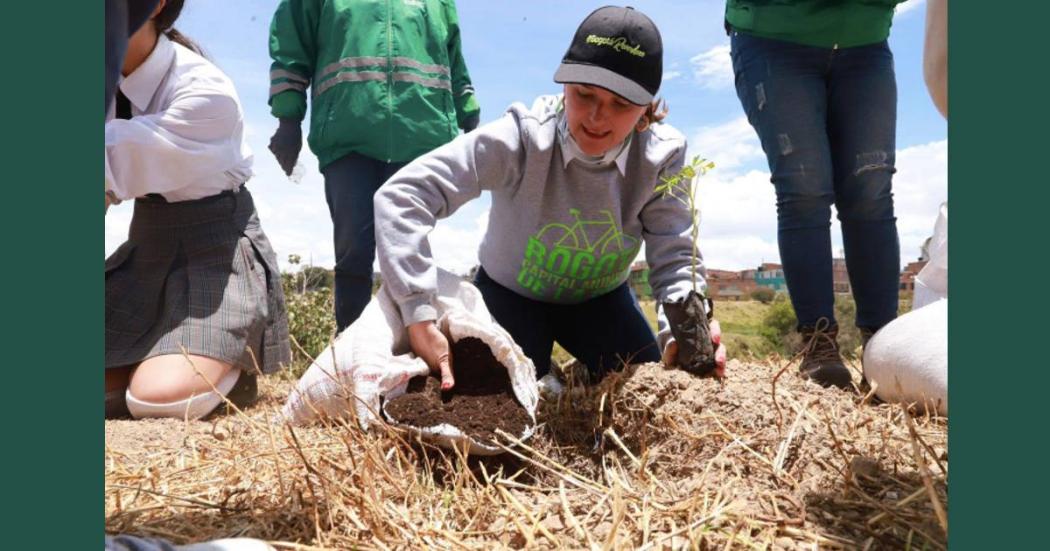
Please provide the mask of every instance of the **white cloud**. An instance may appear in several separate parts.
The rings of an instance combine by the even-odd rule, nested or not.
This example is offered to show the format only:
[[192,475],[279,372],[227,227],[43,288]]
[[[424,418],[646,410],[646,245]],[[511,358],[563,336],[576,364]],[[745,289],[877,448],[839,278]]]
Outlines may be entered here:
[[734,79],[730,54],[730,47],[727,43],[712,48],[691,58],[690,62],[693,67],[694,77],[697,83],[704,88],[714,90],[724,89],[732,86]]
[[763,170],[752,170],[738,176],[729,170],[721,171],[717,168],[699,180],[697,191],[700,210],[700,247],[708,267],[722,269],[738,270],[756,266],[762,262],[776,262],[779,257],[776,236],[776,201],[773,187],[769,180],[769,173]]
[[925,0],[907,0],[907,1],[897,5],[895,9],[896,11],[896,15],[899,16],[912,11],[921,6],[925,4]]
[[900,237],[902,262],[915,261],[920,253],[920,247],[927,237],[931,236],[940,204],[948,199],[947,163],[948,159],[948,150],[947,139],[910,147],[898,151],[896,161],[897,173],[894,177],[893,183],[895,210],[898,220],[897,224]]
[[779,250],[775,241],[755,235],[739,235],[705,239],[701,237],[701,251],[704,258],[705,266],[709,269],[718,269],[738,271],[757,267],[764,262],[779,262]]
[[672,70],[667,72],[663,73],[662,80],[665,83],[677,79],[683,74],[679,71]]
[[719,125],[702,127],[695,132],[689,143],[690,155],[699,155],[714,162],[720,175],[734,174],[743,167],[760,163],[765,167],[765,157],[755,131],[743,115],[728,122]]

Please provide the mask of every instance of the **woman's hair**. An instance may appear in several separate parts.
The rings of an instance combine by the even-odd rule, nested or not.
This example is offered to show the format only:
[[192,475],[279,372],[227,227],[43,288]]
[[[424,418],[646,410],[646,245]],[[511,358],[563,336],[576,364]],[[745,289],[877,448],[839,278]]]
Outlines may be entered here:
[[661,122],[668,115],[669,111],[666,102],[656,97],[647,107],[644,114],[640,119],[636,128],[639,132],[643,132],[648,129],[651,124]]
[[198,54],[203,55],[203,52],[200,46],[173,27],[183,8],[185,0],[167,0],[164,6],[161,10],[153,19],[157,31],[164,34],[171,40],[193,51]]

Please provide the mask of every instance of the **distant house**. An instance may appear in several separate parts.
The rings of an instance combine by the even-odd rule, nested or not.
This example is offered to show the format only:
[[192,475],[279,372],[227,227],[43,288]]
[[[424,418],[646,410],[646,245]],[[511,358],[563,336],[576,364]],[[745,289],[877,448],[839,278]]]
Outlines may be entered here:
[[755,271],[754,281],[759,286],[770,288],[776,292],[787,292],[787,286],[782,265],[774,263],[762,263]]
[[753,291],[758,288],[756,281],[746,270],[742,272],[736,272],[724,270],[707,269],[707,284],[708,296],[716,300],[724,300],[735,301],[748,299]]
[[899,286],[900,292],[909,293],[914,291],[914,280],[920,271],[924,268],[928,261],[921,258],[920,260],[907,264],[900,274]]

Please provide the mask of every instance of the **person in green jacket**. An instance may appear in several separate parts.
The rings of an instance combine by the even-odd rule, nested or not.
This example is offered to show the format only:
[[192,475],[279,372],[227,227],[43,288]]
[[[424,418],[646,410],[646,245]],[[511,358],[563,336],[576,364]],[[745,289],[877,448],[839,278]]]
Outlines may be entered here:
[[841,223],[846,260],[856,308],[856,323],[865,339],[896,317],[898,306],[899,245],[891,188],[894,169],[897,94],[893,58],[887,42],[895,6],[902,0],[727,0],[725,20],[731,39],[731,54],[738,97],[765,150],[777,197],[779,247],[786,280],[797,318],[797,327],[806,343],[800,374],[824,386],[852,388],[852,379],[839,354],[834,306],[830,225],[831,207],[834,203]]
[[333,225],[335,252],[335,311],[338,330],[343,330],[359,317],[370,298],[375,247],[372,195],[386,180],[409,161],[453,139],[461,129],[468,132],[478,126],[480,110],[462,53],[458,17],[454,0],[280,0],[271,24],[269,49],[272,60],[269,105],[279,124],[269,146],[284,171],[290,176],[302,146],[301,122],[306,112],[308,87],[312,95],[309,146],[318,157]]

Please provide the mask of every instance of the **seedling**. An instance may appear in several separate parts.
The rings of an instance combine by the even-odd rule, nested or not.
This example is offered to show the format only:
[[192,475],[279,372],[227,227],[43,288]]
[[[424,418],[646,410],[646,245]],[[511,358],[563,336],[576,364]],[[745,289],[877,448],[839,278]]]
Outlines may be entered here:
[[[675,301],[666,301],[661,303],[678,346],[678,364],[686,371],[703,376],[713,373],[716,367],[715,352],[711,337],[708,319],[714,305],[701,292],[698,285],[699,260],[697,244],[699,229],[699,213],[695,192],[696,180],[714,167],[713,161],[696,156],[677,173],[673,175],[661,177],[661,183],[656,186],[655,191],[663,196],[675,199],[688,208],[691,219],[691,277],[692,289],[687,296]],[[711,307],[705,308],[705,302]]]

